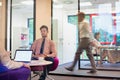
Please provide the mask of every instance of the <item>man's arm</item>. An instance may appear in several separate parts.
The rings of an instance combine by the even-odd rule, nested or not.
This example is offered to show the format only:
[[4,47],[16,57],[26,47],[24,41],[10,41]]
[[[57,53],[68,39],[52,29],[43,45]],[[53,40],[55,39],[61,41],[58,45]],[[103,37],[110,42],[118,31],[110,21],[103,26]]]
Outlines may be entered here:
[[56,57],[57,55],[56,47],[54,42],[52,40],[50,43],[50,54],[46,56],[49,57]]
[[36,41],[34,41],[33,44],[32,44],[30,49],[33,50],[33,55],[35,55],[36,45]]

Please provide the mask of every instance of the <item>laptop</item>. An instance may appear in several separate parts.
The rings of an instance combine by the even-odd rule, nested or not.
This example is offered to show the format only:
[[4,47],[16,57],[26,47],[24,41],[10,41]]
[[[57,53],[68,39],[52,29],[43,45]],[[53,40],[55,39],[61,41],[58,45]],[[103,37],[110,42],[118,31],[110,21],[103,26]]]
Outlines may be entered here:
[[32,54],[33,51],[31,50],[16,50],[15,52],[14,61],[27,63],[31,62]]

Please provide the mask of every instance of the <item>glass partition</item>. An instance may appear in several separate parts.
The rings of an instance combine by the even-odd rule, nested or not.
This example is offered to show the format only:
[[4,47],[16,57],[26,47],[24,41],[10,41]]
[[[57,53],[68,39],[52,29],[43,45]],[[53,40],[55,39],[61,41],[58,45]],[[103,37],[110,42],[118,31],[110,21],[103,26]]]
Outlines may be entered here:
[[[90,25],[91,29],[91,30],[93,33],[94,35],[96,32],[100,32],[100,36],[101,35],[99,40],[102,45],[111,46],[120,46],[119,39],[120,41],[119,37],[120,38],[119,32],[120,28],[119,26],[120,22],[120,16],[119,18],[120,14],[119,16],[120,12],[120,6],[118,5],[120,2],[119,0],[101,0],[103,1],[99,0],[95,1],[92,0],[88,1],[80,0],[80,11],[84,12],[90,17],[89,20]],[[86,64],[82,64],[81,62],[81,68],[87,68],[90,66],[84,66],[88,63],[83,62]],[[82,58],[82,60],[87,59],[85,54],[84,56],[82,56],[81,60]],[[108,60],[110,59],[107,55],[106,58],[103,60]],[[103,69],[109,69],[107,68],[103,67],[105,68]],[[102,51],[100,54],[102,55]],[[110,63],[108,62],[109,63],[105,65],[107,65]],[[100,59],[100,58],[101,57],[97,58]],[[100,69],[99,66],[98,68]],[[105,66],[104,64],[103,66]]]
[[76,49],[78,43],[78,39],[77,34],[78,36],[77,27],[77,15],[76,17],[78,10],[77,11],[78,7],[78,0],[53,0],[53,24],[52,33],[53,39],[56,43],[57,51],[58,51],[58,55],[60,62],[60,64],[65,64],[63,63],[71,62],[73,59]]
[[[77,30],[78,24],[78,20],[77,16],[78,10],[78,4],[80,5],[80,11],[85,13],[86,15],[85,19],[89,22],[91,31],[92,31],[94,35],[96,32],[100,32],[101,35],[100,40],[99,40],[102,45],[113,46],[120,46],[120,11],[119,7],[120,9],[119,3],[120,5],[120,0],[78,0],[60,0],[62,1],[57,0],[53,0],[53,32],[52,33],[53,37],[53,41],[54,39],[57,45],[58,53],[58,54],[60,61],[61,64],[68,63],[72,61],[76,50],[78,45],[78,28]],[[83,53],[86,53],[84,51],[79,60],[88,61],[87,55]],[[86,66],[82,66],[83,69]],[[79,1],[81,3],[78,3]]]
[[16,49],[28,49],[32,43],[34,39],[34,0],[12,0],[12,7],[11,11],[12,9],[11,14],[12,12],[11,18],[12,22],[11,20],[11,30],[12,34],[11,32],[11,36],[12,42],[11,40],[12,45],[11,43],[12,59],[14,55]]

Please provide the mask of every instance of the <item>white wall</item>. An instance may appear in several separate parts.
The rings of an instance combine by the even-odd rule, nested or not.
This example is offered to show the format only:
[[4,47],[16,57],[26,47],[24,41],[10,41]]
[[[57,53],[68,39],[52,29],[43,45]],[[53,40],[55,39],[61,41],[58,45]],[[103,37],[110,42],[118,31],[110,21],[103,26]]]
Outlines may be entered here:
[[[62,10],[64,9],[54,9],[53,15],[53,19],[57,20],[58,22],[58,47],[57,45],[58,49],[58,56],[60,60],[60,64],[65,64],[63,63],[71,62],[73,59],[76,49],[76,26],[68,23],[67,21],[68,17],[68,13],[65,11]],[[75,16],[75,13],[74,14]]]
[[[30,17],[28,17],[29,15],[22,14],[19,12],[13,10],[12,17],[12,58],[14,58],[14,54],[16,49],[18,49],[23,46],[28,46],[29,44],[29,29],[27,25],[28,21],[27,23],[27,19]],[[27,40],[21,40],[21,34],[27,34]]]
[[27,14],[29,13],[26,14],[18,12],[20,11],[14,10],[13,9],[12,16],[12,26],[15,27],[27,27],[25,28],[29,27],[27,25],[28,22],[27,21],[28,18],[33,18],[33,15],[31,13]]
[[[57,40],[56,45],[59,45],[57,46],[57,51],[58,53],[57,53],[60,61],[60,64],[63,63],[63,18],[62,15],[63,15],[63,12],[62,9],[56,9],[53,11],[53,21],[56,20],[57,21],[57,24],[56,23],[55,24],[57,27],[58,30],[57,30],[58,32],[55,32],[55,33],[59,33],[57,34],[58,37],[57,37],[57,39],[54,40]],[[53,34],[54,34],[54,31]],[[54,28],[56,28],[54,27]],[[54,22],[53,22],[54,23]],[[53,24],[54,25],[54,24]]]

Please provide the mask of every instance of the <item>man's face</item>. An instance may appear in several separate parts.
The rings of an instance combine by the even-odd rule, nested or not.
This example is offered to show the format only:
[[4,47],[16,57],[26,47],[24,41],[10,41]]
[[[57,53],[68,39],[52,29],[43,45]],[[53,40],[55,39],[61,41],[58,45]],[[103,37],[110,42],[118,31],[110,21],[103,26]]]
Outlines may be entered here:
[[80,15],[78,15],[78,22],[82,22],[84,20],[84,16]]
[[47,34],[48,32],[46,28],[43,28],[39,31],[41,31],[41,36],[43,37],[47,37]]

